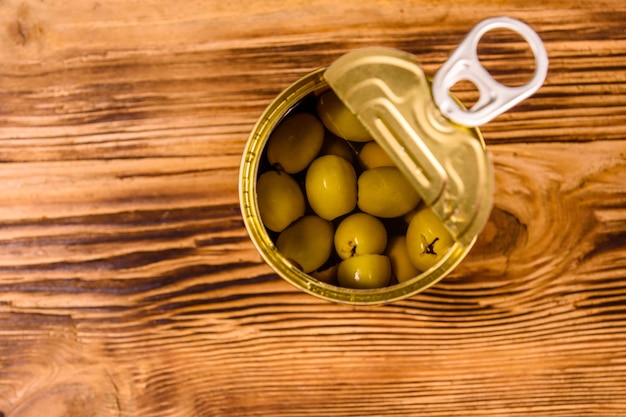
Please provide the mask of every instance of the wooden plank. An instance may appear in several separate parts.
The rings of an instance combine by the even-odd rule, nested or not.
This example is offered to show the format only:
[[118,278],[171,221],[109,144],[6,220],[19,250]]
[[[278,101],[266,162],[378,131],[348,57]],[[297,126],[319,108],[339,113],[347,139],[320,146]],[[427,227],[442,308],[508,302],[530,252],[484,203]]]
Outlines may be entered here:
[[[58,3],[0,0],[0,129],[0,416],[294,416],[298,415],[559,416],[615,416],[626,414],[626,16],[622,1],[472,2],[317,1],[257,2],[165,2],[161,0]],[[246,138],[264,107],[288,84],[355,47],[374,45],[396,47],[415,53],[431,76],[476,21],[494,15],[507,15],[528,21],[543,37],[552,62],[546,84],[536,95],[482,129],[494,160],[496,188],[491,219],[468,258],[446,279],[420,295],[383,307],[358,307],[332,304],[302,293],[275,275],[256,252],[242,223],[238,205],[238,168]],[[501,33],[484,40],[485,64],[507,83],[522,83],[532,60],[517,38]],[[472,90],[459,90],[462,99],[475,100]]]

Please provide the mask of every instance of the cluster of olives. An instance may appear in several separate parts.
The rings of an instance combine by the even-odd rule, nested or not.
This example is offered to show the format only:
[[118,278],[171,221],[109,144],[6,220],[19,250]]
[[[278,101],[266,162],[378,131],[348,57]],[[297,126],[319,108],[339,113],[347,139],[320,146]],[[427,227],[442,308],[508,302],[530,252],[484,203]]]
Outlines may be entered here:
[[420,197],[390,158],[359,121],[330,89],[287,115],[269,137],[264,153],[264,163],[257,180],[257,198],[261,219],[278,251],[293,264],[314,278],[327,283],[355,289],[374,289],[409,280],[437,263],[453,245],[453,239],[438,217],[420,202]]

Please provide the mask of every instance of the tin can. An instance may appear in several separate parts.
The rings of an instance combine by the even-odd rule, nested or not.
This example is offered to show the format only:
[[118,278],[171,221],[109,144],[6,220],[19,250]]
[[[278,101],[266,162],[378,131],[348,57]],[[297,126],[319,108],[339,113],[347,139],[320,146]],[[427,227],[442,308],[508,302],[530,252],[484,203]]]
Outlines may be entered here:
[[[245,148],[240,170],[240,202],[243,219],[252,241],[263,258],[281,277],[303,291],[329,301],[352,304],[383,304],[409,297],[431,286],[445,277],[466,257],[488,219],[491,209],[494,183],[492,163],[483,138],[477,126],[485,123],[533,93],[541,86],[547,72],[547,55],[539,37],[526,25],[516,20],[502,17],[483,21],[473,29],[431,81],[423,72],[413,56],[401,51],[384,48],[368,48],[351,52],[341,57],[327,68],[321,68],[306,75],[281,92],[266,109],[252,130]],[[376,289],[352,289],[325,283],[304,272],[279,252],[273,238],[262,223],[257,198],[257,178],[266,167],[262,157],[271,134],[285,117],[316,99],[329,88],[354,113],[413,186],[424,202],[439,218],[454,238],[452,246],[434,266],[407,281]],[[530,45],[535,56],[535,74],[527,86],[507,87],[496,82],[480,65],[476,52],[478,42],[484,33],[494,28],[508,28],[521,34]],[[468,111],[448,91],[460,80],[469,80],[479,89],[479,101]]]

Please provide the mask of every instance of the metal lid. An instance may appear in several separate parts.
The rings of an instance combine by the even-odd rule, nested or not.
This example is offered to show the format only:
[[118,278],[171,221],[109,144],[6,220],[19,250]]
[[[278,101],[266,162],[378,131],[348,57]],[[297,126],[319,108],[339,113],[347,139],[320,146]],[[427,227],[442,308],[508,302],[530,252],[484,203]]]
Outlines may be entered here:
[[[547,71],[547,55],[538,36],[523,23],[509,18],[492,18],[476,26],[438,73],[432,85],[413,55],[390,48],[369,48],[353,51],[341,57],[327,68],[324,77],[338,96],[359,119],[407,177],[426,203],[439,216],[459,243],[469,245],[486,224],[491,210],[494,184],[492,163],[484,145],[468,126],[475,126],[484,123],[530,95],[541,86]],[[535,75],[529,84],[511,89],[497,82],[480,64],[475,52],[478,42],[485,32],[496,27],[504,27],[518,32],[531,44],[536,60]],[[467,111],[449,95],[449,89],[460,80],[469,80],[477,86],[481,96],[475,106]]]

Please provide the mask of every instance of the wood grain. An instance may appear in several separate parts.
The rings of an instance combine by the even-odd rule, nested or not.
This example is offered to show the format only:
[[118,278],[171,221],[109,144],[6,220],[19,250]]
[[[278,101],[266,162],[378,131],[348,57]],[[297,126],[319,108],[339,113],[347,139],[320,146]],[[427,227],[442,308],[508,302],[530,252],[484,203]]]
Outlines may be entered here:
[[[131,0],[61,2],[0,0],[0,329],[0,416],[366,416],[626,416],[626,8],[622,1],[478,1],[473,3],[377,0],[256,2]],[[502,14],[527,21],[542,36],[550,57],[550,73],[539,93],[482,128],[496,168],[495,206],[490,221],[472,252],[453,274],[431,289],[407,300],[382,307],[352,307],[324,302],[290,287],[265,265],[250,242],[240,216],[237,193],[239,163],[247,136],[265,106],[288,84],[354,48],[376,44],[414,52],[431,76],[470,28],[481,19]],[[497,33],[481,41],[481,59],[502,82],[517,84],[527,79],[532,60],[521,41],[508,33]],[[475,92],[461,87],[456,93],[465,101],[475,100]]]

